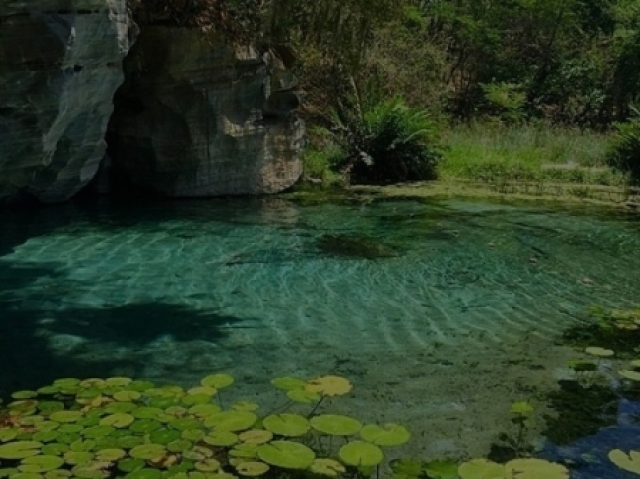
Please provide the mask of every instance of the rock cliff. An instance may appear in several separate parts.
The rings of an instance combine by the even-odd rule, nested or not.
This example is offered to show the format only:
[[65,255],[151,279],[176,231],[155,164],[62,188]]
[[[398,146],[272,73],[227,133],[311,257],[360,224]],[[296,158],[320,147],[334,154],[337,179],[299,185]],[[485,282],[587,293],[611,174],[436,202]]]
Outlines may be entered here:
[[0,0],[0,200],[27,192],[44,202],[63,201],[75,194],[92,179],[104,155],[104,134],[113,109],[113,95],[123,80],[122,61],[129,49],[130,23],[125,0]]
[[137,187],[166,195],[184,197],[274,193],[291,186],[302,173],[300,154],[304,132],[303,123],[291,111],[298,106],[298,99],[293,90],[296,83],[274,56],[260,53],[250,47],[231,47],[220,39],[205,37],[196,29],[152,26],[143,29],[125,62],[126,82],[116,95],[114,116],[109,129],[110,152],[117,174],[126,176]]

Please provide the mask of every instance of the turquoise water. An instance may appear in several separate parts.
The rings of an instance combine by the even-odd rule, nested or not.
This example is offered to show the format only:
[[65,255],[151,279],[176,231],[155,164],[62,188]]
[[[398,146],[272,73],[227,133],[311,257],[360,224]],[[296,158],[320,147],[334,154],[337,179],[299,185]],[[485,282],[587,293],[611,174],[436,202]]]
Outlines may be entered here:
[[[483,451],[506,423],[509,402],[546,391],[565,373],[564,364],[572,352],[557,342],[562,329],[583,319],[585,309],[592,304],[625,308],[637,303],[640,285],[640,221],[635,217],[584,209],[554,209],[537,205],[511,205],[456,201],[399,201],[304,205],[277,199],[255,199],[57,207],[1,214],[0,259],[0,392],[38,386],[58,377],[124,375],[188,384],[213,371],[228,371],[239,377],[238,395],[273,401],[267,379],[283,375],[313,376],[329,373],[344,374],[354,382],[354,396],[335,407],[367,416],[411,424],[416,435],[430,434],[430,442],[418,447],[427,454]],[[358,257],[354,238],[363,238],[382,258]],[[326,240],[347,240],[350,251],[331,251]]]

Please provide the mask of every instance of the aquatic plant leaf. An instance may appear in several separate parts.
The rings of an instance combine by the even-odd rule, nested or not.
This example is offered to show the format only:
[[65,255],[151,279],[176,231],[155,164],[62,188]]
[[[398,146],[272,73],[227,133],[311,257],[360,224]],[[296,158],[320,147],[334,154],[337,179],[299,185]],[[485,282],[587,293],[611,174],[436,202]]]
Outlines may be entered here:
[[174,429],[161,429],[153,432],[149,435],[149,439],[152,443],[157,444],[165,445],[176,440],[180,439],[182,436],[182,432]]
[[47,479],[66,479],[70,477],[71,477],[72,473],[71,471],[63,469],[57,469],[59,470],[48,471],[45,473],[44,478]]
[[230,411],[224,411],[213,415],[206,418],[204,423],[206,427],[210,427],[220,431],[226,431],[235,432],[245,430],[251,428],[257,420],[257,417],[255,413],[247,411],[238,411],[232,410]]
[[130,449],[136,446],[144,443],[144,439],[142,437],[130,435],[131,436],[125,436],[117,438],[117,447],[125,449]]
[[207,394],[193,394],[191,395],[186,395],[181,399],[181,403],[186,406],[189,407],[200,404],[207,404],[211,402],[211,396]]
[[316,458],[312,464],[309,469],[312,473],[332,477],[336,477],[346,472],[345,468],[342,464],[335,460],[331,459],[322,459]]
[[367,442],[359,441],[353,441],[341,447],[338,453],[339,457],[345,464],[358,467],[371,467],[379,465],[384,459],[383,451],[376,445]]
[[390,423],[383,426],[373,425],[365,425],[360,432],[360,436],[365,440],[379,446],[398,446],[408,442],[411,436],[410,433],[404,426],[397,424]]
[[205,377],[201,381],[201,386],[209,387],[217,389],[221,389],[229,386],[233,384],[235,380],[231,375],[225,374],[216,374]]
[[94,454],[90,452],[81,452],[69,451],[64,453],[63,459],[67,464],[74,465],[86,463],[92,460],[94,456]]
[[221,412],[220,407],[214,404],[199,404],[195,405],[188,409],[189,414],[204,418],[211,416],[217,413]]
[[213,387],[201,386],[199,387],[195,387],[188,390],[187,393],[189,395],[200,395],[213,396],[217,394],[218,390]]
[[12,429],[0,429],[0,442],[6,442],[14,440],[17,436],[18,432],[16,430]]
[[[413,459],[405,458],[401,458],[390,461],[390,466],[392,471],[397,475],[401,477],[406,477],[408,478],[415,477],[417,478],[422,472],[423,465],[421,461]],[[457,477],[457,465],[455,469]]]
[[98,425],[91,427],[84,430],[83,435],[87,438],[99,438],[110,435],[116,430],[114,427],[105,425]]
[[131,472],[125,476],[125,479],[162,479],[162,474],[159,469],[144,468]]
[[125,428],[134,422],[134,418],[132,415],[125,413],[117,413],[105,417],[101,419],[99,424],[105,426],[111,426],[115,428]]
[[237,435],[231,432],[227,431],[215,431],[210,434],[203,437],[202,440],[209,445],[223,447],[228,447],[238,443],[239,439]]
[[236,469],[241,476],[251,477],[255,477],[260,476],[266,473],[270,469],[269,465],[262,462],[254,461],[249,462],[242,462],[236,465]]
[[159,422],[154,420],[148,419],[140,419],[133,422],[129,427],[129,431],[134,433],[145,434],[149,434],[153,432],[162,428],[164,426]]
[[252,429],[242,433],[237,437],[243,442],[250,443],[260,445],[269,442],[273,437],[273,433],[269,431],[265,430],[257,429]]
[[106,449],[102,449],[97,451],[95,456],[96,460],[106,462],[115,462],[120,460],[124,458],[127,454],[125,450],[117,448],[110,448]]
[[81,419],[83,415],[81,411],[56,411],[50,415],[50,420],[61,423],[68,423],[75,422]]
[[51,455],[41,455],[39,456],[35,456],[24,458],[18,468],[21,472],[42,473],[60,468],[64,464],[64,460],[59,457]]
[[267,416],[263,421],[263,427],[267,430],[277,435],[292,437],[302,436],[308,432],[310,428],[310,423],[305,417],[295,414],[286,414],[273,415]]
[[131,382],[131,383],[127,385],[127,389],[133,391],[144,392],[155,387],[154,383],[150,381],[139,380],[135,380]]
[[42,453],[46,455],[62,455],[69,450],[69,446],[67,444],[55,443],[51,443],[53,444],[48,444],[42,448]]
[[208,448],[200,446],[194,446],[192,449],[183,453],[183,457],[189,459],[196,461],[201,461],[205,459],[213,457],[213,451]]
[[610,357],[614,355],[614,351],[611,350],[598,347],[589,347],[585,349],[586,353],[594,356],[601,357]]
[[241,401],[234,403],[231,407],[232,409],[240,411],[252,411],[250,412],[256,411],[259,409],[259,405],[257,403],[249,401]]
[[37,406],[41,414],[48,416],[53,413],[64,409],[64,404],[60,401],[40,401]]
[[56,394],[60,391],[60,387],[51,385],[49,386],[45,386],[37,389],[38,394],[47,396],[48,395],[52,395]]
[[322,395],[331,397],[344,395],[351,391],[352,385],[347,379],[337,376],[323,376],[310,380],[305,388],[308,391],[318,393]]
[[90,451],[95,448],[97,442],[90,440],[85,441],[79,440],[70,444],[70,450],[76,452],[86,452]]
[[458,479],[458,468],[457,464],[451,461],[441,460],[434,460],[424,465],[424,470],[427,474],[430,479]]
[[0,459],[6,459],[10,460],[17,459],[23,459],[32,456],[38,455],[43,445],[41,442],[33,441],[20,441],[16,442],[11,442],[6,444],[0,445]]
[[632,451],[628,454],[618,449],[616,449],[609,452],[608,457],[610,461],[620,468],[627,471],[640,475],[640,451]]
[[507,473],[507,478],[520,479],[569,479],[570,474],[568,469],[562,465],[541,459],[516,459],[509,462],[504,466]]
[[25,390],[23,391],[18,391],[11,394],[12,399],[31,399],[36,398],[39,394],[35,391]]
[[18,470],[14,468],[0,468],[0,479],[15,477],[14,476],[17,472],[18,474]]
[[195,469],[202,472],[214,472],[219,470],[221,465],[220,462],[212,458],[199,461],[194,464]]
[[48,443],[53,441],[57,439],[59,432],[58,432],[54,430],[50,430],[46,431],[42,431],[34,434],[32,438],[34,440],[39,442]]
[[114,393],[113,397],[118,401],[125,402],[129,402],[140,399],[142,395],[139,391],[129,390],[119,391]]
[[133,472],[140,469],[145,468],[146,462],[141,459],[127,458],[122,460],[117,463],[118,469],[124,472]]
[[532,413],[534,410],[533,406],[529,403],[525,401],[518,401],[520,402],[515,402],[511,404],[510,411],[513,415],[514,414],[526,415]]
[[185,439],[178,439],[167,444],[167,449],[171,452],[178,453],[183,452],[190,449],[193,445],[192,441]]
[[348,436],[356,434],[362,429],[362,424],[357,420],[348,416],[327,414],[314,417],[310,420],[310,422],[313,428],[322,433],[330,435],[343,436]]
[[475,459],[461,464],[458,468],[458,474],[461,479],[507,479],[505,467],[503,465],[484,459]]
[[218,472],[216,473],[208,474],[206,478],[207,479],[238,479],[238,477],[230,473],[222,472]]
[[201,440],[206,434],[204,430],[200,429],[187,429],[182,431],[181,430],[181,435],[182,439],[185,439],[191,441],[197,442]]
[[195,429],[202,427],[202,422],[198,420],[191,418],[182,418],[178,419],[174,419],[170,421],[168,425],[172,428],[182,431],[186,430]]
[[38,473],[24,472],[17,472],[11,476],[11,479],[42,479],[43,477],[42,475]]
[[252,443],[243,443],[237,445],[229,451],[229,455],[233,457],[246,459],[253,458],[257,458],[257,452],[259,445]]
[[135,447],[129,451],[129,455],[133,458],[147,460],[153,460],[163,456],[166,454],[166,450],[164,446],[157,444],[144,444]]
[[306,388],[307,382],[301,379],[294,377],[281,377],[271,380],[271,384],[278,389],[281,389],[287,391],[296,390],[300,390]]
[[640,368],[640,359],[638,359],[630,362],[630,365],[634,368]]
[[130,413],[134,410],[138,408],[138,406],[131,402],[113,402],[106,405],[104,409],[105,413],[110,414]]
[[123,387],[129,385],[132,381],[132,379],[127,377],[110,377],[112,378],[107,378],[105,381],[105,385],[113,387]]
[[291,400],[295,402],[306,404],[317,402],[322,398],[318,393],[305,390],[294,389],[287,391],[287,397]]
[[140,407],[130,412],[134,417],[138,419],[153,419],[164,412],[162,409],[154,407]]
[[313,450],[302,444],[296,442],[286,441],[273,441],[273,442],[259,446],[257,450],[257,454],[260,459],[268,464],[278,467],[289,469],[306,469],[311,466],[315,458],[315,454]]
[[636,371],[628,370],[622,370],[617,373],[622,377],[629,380],[634,381],[640,381],[640,372]]

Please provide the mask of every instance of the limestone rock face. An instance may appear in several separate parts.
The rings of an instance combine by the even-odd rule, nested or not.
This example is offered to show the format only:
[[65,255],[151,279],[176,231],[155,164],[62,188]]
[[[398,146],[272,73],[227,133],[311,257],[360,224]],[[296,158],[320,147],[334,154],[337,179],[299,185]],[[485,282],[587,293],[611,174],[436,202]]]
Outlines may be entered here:
[[298,106],[298,99],[293,90],[296,82],[272,56],[260,54],[251,48],[231,47],[216,39],[205,38],[195,29],[153,26],[143,29],[125,62],[125,83],[116,95],[114,116],[109,129],[109,148],[115,170],[139,187],[169,196],[184,197],[274,193],[290,187],[302,174],[300,157],[305,125],[291,111]]
[[123,80],[122,61],[129,48],[130,23],[125,0],[0,0],[0,201],[26,191],[46,203],[66,200],[88,183],[96,172],[105,150],[104,134],[113,108],[113,95]]

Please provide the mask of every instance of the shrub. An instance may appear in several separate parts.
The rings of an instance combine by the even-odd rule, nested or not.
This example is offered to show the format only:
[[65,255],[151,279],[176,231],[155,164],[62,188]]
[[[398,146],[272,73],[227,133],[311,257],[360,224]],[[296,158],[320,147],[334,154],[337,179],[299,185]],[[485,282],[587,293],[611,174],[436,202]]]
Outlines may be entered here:
[[375,102],[371,107],[360,109],[359,107],[343,108],[333,113],[333,126],[326,132],[332,142],[342,148],[344,154],[335,166],[343,171],[353,183],[383,184],[397,182],[428,180],[436,178],[436,165],[443,155],[436,124],[427,111],[409,108],[399,97]]
[[626,123],[621,123],[616,125],[617,132],[613,139],[607,158],[610,165],[622,171],[630,173],[633,181],[637,183],[640,182],[640,111],[636,111],[636,116]]

